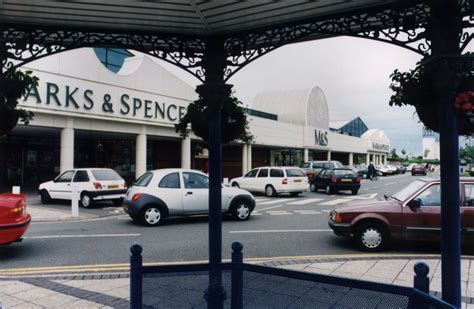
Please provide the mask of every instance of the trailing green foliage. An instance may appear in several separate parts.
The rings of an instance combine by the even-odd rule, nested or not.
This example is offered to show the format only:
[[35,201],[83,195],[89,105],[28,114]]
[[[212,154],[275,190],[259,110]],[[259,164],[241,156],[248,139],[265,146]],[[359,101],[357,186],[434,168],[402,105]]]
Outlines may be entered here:
[[22,96],[24,96],[32,85],[38,86],[38,78],[32,75],[32,71],[26,71],[16,70],[0,76],[0,137],[10,132],[16,125],[19,120],[27,124],[33,119],[34,114],[31,112],[17,107],[18,101]]
[[[231,96],[226,98],[222,104],[221,120],[222,132],[222,143],[227,143],[235,140],[239,140],[245,143],[252,143],[254,139],[253,135],[249,133],[248,123],[242,102],[233,96]],[[208,143],[209,133],[209,126],[210,110],[204,99],[201,96],[199,99],[189,104],[185,115],[175,127],[176,132],[179,133],[182,138],[186,138],[189,134],[189,124],[194,133]]]

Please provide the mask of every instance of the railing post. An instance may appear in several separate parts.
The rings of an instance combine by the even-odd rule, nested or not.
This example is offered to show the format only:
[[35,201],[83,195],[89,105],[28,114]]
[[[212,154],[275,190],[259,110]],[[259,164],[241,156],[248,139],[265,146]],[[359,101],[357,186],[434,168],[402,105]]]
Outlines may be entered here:
[[231,309],[243,309],[243,272],[240,267],[243,262],[243,252],[242,254],[243,244],[240,242],[232,242],[232,265],[233,263],[231,278]]
[[[428,279],[429,268],[427,264],[420,262],[414,265],[414,269],[415,273],[414,280],[414,288],[425,293],[429,294],[429,277]],[[429,304],[425,302],[421,299],[415,295],[414,300],[414,304],[413,308],[427,309],[429,308]]]
[[131,255],[130,260],[130,309],[142,309],[142,254],[142,248],[139,244],[135,243],[130,248]]

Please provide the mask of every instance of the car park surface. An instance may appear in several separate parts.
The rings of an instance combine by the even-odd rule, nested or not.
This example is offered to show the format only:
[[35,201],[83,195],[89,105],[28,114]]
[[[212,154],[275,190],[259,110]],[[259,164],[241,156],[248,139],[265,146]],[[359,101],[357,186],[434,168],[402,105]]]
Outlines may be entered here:
[[[134,221],[150,226],[160,225],[166,217],[174,217],[207,214],[209,207],[208,196],[209,180],[207,175],[199,171],[183,169],[163,169],[145,172],[128,190],[124,200],[124,209]],[[243,221],[249,218],[255,206],[255,201],[253,195],[246,191],[238,188],[223,186],[222,191],[222,211],[233,216],[237,220]]]
[[304,171],[297,167],[286,167],[266,166],[253,169],[243,176],[230,180],[231,186],[247,190],[253,192],[263,193],[269,197],[276,196],[283,193],[288,193],[295,196],[303,192],[308,191],[309,187],[308,183],[308,179]]
[[0,194],[0,244],[9,244],[13,242],[20,241],[22,236],[27,230],[30,224],[31,216],[26,211],[26,196],[21,194]]
[[72,200],[73,190],[79,192],[80,204],[86,208],[93,206],[94,201],[103,200],[111,200],[115,206],[121,205],[127,189],[127,185],[124,179],[115,171],[111,169],[91,168],[82,168],[69,170],[64,172],[51,181],[46,182],[39,185],[38,192],[41,198],[43,204],[49,203],[53,200]]
[[[434,241],[439,241],[441,226],[441,215],[440,180],[435,178],[417,179],[398,192],[392,195],[386,195],[383,200],[359,201],[352,201],[335,206],[330,215],[328,223],[336,235],[352,238],[360,248],[366,251],[378,251],[384,248],[392,239],[411,240],[420,239]],[[461,178],[461,219],[462,237],[466,242],[474,235],[474,178]]]

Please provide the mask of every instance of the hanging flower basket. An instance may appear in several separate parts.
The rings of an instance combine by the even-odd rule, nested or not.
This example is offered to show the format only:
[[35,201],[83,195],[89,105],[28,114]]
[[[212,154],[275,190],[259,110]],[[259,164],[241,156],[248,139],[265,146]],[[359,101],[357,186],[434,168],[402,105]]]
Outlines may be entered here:
[[[245,112],[241,102],[235,97],[231,95],[224,98],[221,103],[222,109],[221,115],[222,141],[223,144],[236,140],[240,140],[245,143],[250,143],[253,141],[253,137],[248,131],[248,124]],[[189,133],[188,125],[190,124],[194,134],[202,138],[205,142],[209,142],[209,127],[210,111],[209,104],[201,96],[199,99],[189,104],[185,115],[178,124],[175,125],[176,132],[179,133],[182,138],[186,138]]]
[[[414,70],[407,72],[402,72],[395,70],[390,76],[392,81],[390,88],[394,93],[390,99],[389,106],[397,106],[410,105],[414,106],[418,115],[420,121],[429,129],[439,133],[439,122],[438,99],[435,89],[435,84],[434,75],[427,71],[424,66],[418,63]],[[458,84],[458,93],[453,101],[454,108],[457,116],[459,135],[469,135],[474,132],[474,77],[473,72],[464,72],[454,75],[452,84]]]
[[29,88],[33,85],[38,86],[38,78],[32,75],[32,71],[28,71],[24,72],[19,70],[15,71],[6,73],[4,75],[0,74],[0,137],[10,132],[17,124],[19,120],[23,121],[25,124],[29,124],[29,122],[33,117],[33,113],[17,107],[18,99],[25,95]]

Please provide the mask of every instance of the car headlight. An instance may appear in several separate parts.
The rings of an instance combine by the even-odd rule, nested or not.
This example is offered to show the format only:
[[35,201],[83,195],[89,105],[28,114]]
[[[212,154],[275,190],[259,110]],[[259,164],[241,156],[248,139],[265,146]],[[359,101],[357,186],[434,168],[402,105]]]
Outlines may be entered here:
[[342,218],[340,214],[333,210],[330,215],[330,219],[335,222],[338,223],[342,222]]

